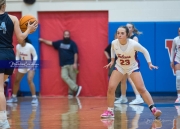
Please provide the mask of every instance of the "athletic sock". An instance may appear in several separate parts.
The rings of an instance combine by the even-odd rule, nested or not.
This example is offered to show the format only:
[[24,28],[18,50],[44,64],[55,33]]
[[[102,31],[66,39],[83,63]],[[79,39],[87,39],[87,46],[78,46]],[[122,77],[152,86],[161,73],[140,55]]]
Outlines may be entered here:
[[140,99],[142,97],[139,95],[140,94],[136,95],[136,99]]
[[178,94],[178,97],[180,97],[180,94]]
[[108,111],[114,112],[114,108],[110,107],[108,107]]
[[32,98],[37,98],[37,96],[36,95],[32,95]]
[[13,94],[12,95],[13,98],[17,97],[17,95]]
[[6,120],[7,118],[7,116],[6,111],[0,111],[0,120]]
[[152,108],[154,108],[155,107],[153,103],[152,105],[149,105],[149,108],[152,112]]
[[121,95],[121,98],[126,98],[126,95]]

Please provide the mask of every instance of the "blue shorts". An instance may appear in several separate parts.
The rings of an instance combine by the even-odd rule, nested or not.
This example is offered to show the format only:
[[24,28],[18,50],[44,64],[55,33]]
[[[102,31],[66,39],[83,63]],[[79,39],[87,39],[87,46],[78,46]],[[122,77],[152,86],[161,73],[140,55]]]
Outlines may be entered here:
[[0,73],[4,73],[6,75],[12,75],[14,68],[9,65],[11,62],[15,62],[15,54],[13,50],[13,48],[0,48]]
[[180,63],[179,63],[176,61],[174,61],[174,66],[178,64],[180,64]]

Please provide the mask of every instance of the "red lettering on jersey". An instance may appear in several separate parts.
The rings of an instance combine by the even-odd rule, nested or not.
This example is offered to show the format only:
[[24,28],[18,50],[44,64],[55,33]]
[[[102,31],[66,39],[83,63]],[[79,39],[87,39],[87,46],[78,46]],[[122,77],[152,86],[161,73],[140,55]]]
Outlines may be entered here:
[[123,58],[124,59],[131,58],[131,56],[127,56],[119,54],[117,54],[118,56],[118,58]]
[[20,55],[24,56],[28,56],[28,55],[21,52],[20,51]]
[[[169,60],[171,56],[171,51],[173,40],[174,39],[166,39],[165,42],[165,48],[168,50]],[[175,76],[175,71],[173,69],[173,73]]]

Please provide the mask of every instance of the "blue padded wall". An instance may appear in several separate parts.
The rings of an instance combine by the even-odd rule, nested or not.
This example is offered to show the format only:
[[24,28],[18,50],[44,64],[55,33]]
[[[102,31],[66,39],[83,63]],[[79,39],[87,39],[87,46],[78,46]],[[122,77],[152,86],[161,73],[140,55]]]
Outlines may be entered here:
[[157,22],[156,25],[156,30],[155,28],[156,36],[156,60],[158,67],[159,65],[159,70],[157,70],[155,78],[156,78],[156,91],[161,92],[172,92],[176,91],[176,87],[175,82],[176,82],[175,77],[173,74],[172,70],[170,67],[170,60],[169,56],[168,49],[165,48],[165,40],[167,39],[171,39],[175,38],[178,34],[178,27],[180,27],[180,22]]
[[[180,27],[180,22],[133,22],[133,23],[138,30],[143,32],[143,34],[139,36],[138,35],[139,41],[149,52],[151,57],[151,59],[153,64],[158,66],[160,68],[157,70],[149,70],[147,63],[142,53],[139,53],[138,56],[140,60],[140,70],[142,74],[146,88],[151,92],[176,92],[175,80],[175,76],[174,76],[171,68],[170,67],[170,61],[169,56],[168,49],[165,48],[165,40],[167,39],[171,39],[171,40],[178,35],[178,27]],[[114,39],[114,35],[118,27],[122,25],[126,25],[128,23],[126,22],[110,22],[109,25],[109,44]],[[128,84],[127,92],[133,92],[132,87]]]

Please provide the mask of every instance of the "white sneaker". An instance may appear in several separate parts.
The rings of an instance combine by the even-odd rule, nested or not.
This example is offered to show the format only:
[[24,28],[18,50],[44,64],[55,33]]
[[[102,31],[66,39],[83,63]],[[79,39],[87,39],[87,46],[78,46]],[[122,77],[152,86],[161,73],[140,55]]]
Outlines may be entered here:
[[82,89],[82,86],[79,86],[76,92],[76,97],[78,97]]
[[178,97],[175,102],[175,103],[179,104],[180,102],[180,97]]
[[127,103],[128,101],[127,97],[120,97],[119,99],[114,102],[115,104],[122,103]]
[[6,129],[10,128],[10,126],[8,120],[0,120],[0,129]]
[[137,98],[133,100],[128,104],[133,104],[131,105],[135,104],[133,105],[144,103],[144,102],[142,98]]
[[113,110],[117,111],[121,111],[121,113],[126,113],[128,105],[126,104],[115,104],[115,109]]
[[138,114],[141,114],[143,112],[144,108],[144,106],[136,105],[129,105],[132,109],[134,111]]
[[31,102],[33,104],[38,104],[38,99],[37,98],[33,98]]
[[11,97],[10,99],[5,102],[10,103],[16,103],[18,101],[17,98],[18,97]]

